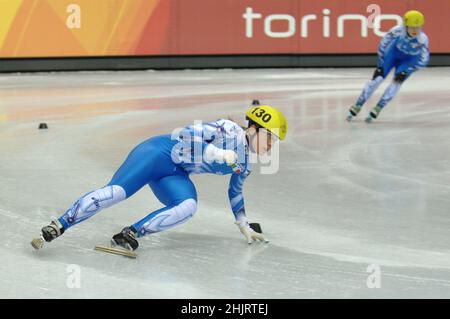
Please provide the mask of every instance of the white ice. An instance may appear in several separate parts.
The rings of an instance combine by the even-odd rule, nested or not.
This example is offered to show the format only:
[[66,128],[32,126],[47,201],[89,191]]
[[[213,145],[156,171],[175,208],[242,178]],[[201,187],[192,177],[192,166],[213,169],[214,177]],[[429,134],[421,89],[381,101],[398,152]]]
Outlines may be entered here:
[[[319,69],[99,72],[20,74],[0,74],[0,298],[402,298],[450,298],[450,68],[430,68],[413,75],[375,123],[367,124],[362,120],[376,103],[388,81],[377,92],[354,121],[349,124],[345,119],[347,111],[372,73],[373,69]],[[271,243],[248,246],[235,225],[227,197],[228,176],[202,175],[192,176],[199,195],[199,210],[192,220],[172,230],[141,239],[136,260],[93,251],[95,244],[106,244],[113,234],[161,206],[149,189],[144,188],[131,198],[70,229],[62,237],[35,252],[29,243],[50,220],[58,217],[81,195],[106,184],[131,149],[143,139],[201,120],[207,121],[232,115],[239,118],[254,99],[279,107],[289,119],[288,137],[280,145],[280,169],[276,175],[263,175],[256,168],[245,184],[246,212],[251,222],[259,222]],[[79,267],[79,283],[72,277],[77,274],[69,265]],[[37,130],[40,122],[48,123],[49,130]]]

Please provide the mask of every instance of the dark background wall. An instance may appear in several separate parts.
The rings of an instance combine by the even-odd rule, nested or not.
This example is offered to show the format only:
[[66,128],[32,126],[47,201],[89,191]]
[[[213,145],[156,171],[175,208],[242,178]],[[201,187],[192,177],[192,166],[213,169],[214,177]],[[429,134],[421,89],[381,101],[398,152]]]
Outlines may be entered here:
[[[374,67],[377,61],[376,55],[276,55],[272,56],[266,55],[209,56],[175,56],[127,57],[106,57],[84,58],[44,58],[22,59],[0,59],[0,72],[23,72],[56,71],[97,70],[134,70],[151,69],[162,70],[212,68],[244,68],[305,67]],[[431,56],[430,66],[450,66],[450,54],[436,54]]]

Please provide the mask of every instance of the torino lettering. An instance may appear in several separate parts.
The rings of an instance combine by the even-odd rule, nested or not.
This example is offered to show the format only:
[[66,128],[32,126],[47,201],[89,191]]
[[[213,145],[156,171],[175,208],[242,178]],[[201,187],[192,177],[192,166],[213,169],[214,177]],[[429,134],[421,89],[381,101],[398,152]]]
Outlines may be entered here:
[[[301,17],[298,23],[296,18],[288,14],[277,14],[269,15],[263,18],[263,15],[254,11],[252,7],[247,7],[243,17],[245,20],[246,38],[253,38],[254,34],[254,25],[257,20],[263,19],[265,35],[271,38],[288,38],[294,36],[297,31],[297,25],[300,25],[300,36],[303,38],[309,38],[309,27],[311,23],[319,23],[321,19],[322,33],[323,38],[329,38],[331,34],[331,17],[330,19],[331,10],[323,8],[321,17],[315,14],[309,14]],[[337,37],[342,38],[345,36],[345,24],[349,21],[360,21],[360,31],[361,37],[366,38],[368,35],[368,29],[373,29],[374,34],[380,37],[384,36],[386,32],[381,31],[381,22],[387,20],[393,20],[400,24],[402,23],[402,17],[394,14],[377,14],[369,17],[359,14],[345,14],[337,17],[336,23]],[[273,31],[272,25],[276,21],[281,21],[286,23],[286,29],[282,31]]]

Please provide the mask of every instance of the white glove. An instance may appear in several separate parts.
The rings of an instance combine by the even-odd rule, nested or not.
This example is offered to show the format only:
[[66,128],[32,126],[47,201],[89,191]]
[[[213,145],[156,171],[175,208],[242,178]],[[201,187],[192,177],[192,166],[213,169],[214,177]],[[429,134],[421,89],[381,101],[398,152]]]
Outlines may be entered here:
[[246,238],[248,244],[252,244],[253,241],[257,241],[258,240],[263,242],[268,243],[269,241],[264,235],[256,232],[251,228],[246,217],[244,217],[234,223],[239,227],[239,228],[241,232]]
[[238,156],[235,151],[229,150],[224,150],[223,155],[223,160],[228,166],[232,166],[233,165],[237,162],[238,158]]
[[208,161],[216,161],[221,163],[225,162],[228,166],[232,166],[236,164],[238,157],[237,153],[232,150],[225,150],[217,147],[211,144],[210,144],[206,147],[205,154],[205,159]]

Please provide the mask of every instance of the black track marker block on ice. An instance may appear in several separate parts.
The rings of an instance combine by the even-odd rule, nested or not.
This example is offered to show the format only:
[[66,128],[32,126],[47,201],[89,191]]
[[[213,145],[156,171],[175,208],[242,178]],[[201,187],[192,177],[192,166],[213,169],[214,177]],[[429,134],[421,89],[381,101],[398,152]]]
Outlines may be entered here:
[[40,123],[39,125],[39,129],[48,129],[48,127],[46,123]]
[[259,100],[253,100],[252,103],[252,105],[260,105],[260,104]]
[[249,223],[249,225],[254,231],[258,233],[262,233],[262,231],[261,227],[259,223]]

